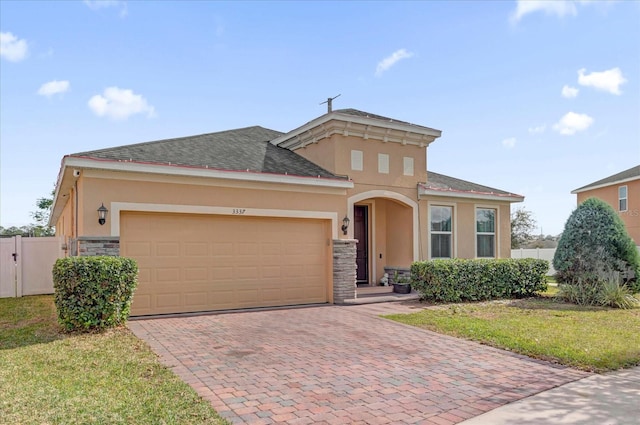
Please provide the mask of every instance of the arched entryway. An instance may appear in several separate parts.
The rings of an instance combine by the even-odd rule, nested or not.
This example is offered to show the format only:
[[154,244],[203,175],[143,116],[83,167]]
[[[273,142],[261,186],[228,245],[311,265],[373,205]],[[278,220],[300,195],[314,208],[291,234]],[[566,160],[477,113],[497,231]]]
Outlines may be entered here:
[[409,267],[412,262],[419,260],[418,219],[418,206],[415,201],[401,194],[395,192],[379,190],[374,190],[353,195],[348,200],[348,212],[350,221],[354,224],[349,228],[351,238],[358,239],[357,250],[357,281],[359,285],[377,285],[385,271],[385,267],[397,267],[404,268]]

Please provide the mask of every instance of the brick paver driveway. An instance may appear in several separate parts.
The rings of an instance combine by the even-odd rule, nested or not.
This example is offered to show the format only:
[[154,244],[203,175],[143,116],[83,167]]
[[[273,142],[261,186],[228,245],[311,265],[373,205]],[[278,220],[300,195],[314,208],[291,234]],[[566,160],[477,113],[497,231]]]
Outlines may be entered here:
[[345,424],[379,424],[394,423],[452,424],[472,417],[499,406],[586,376],[581,372],[531,360],[508,352],[414,328],[376,317],[366,306],[323,306],[306,308],[131,321],[128,325],[137,336],[147,341],[163,362],[207,399],[221,415],[236,423]]

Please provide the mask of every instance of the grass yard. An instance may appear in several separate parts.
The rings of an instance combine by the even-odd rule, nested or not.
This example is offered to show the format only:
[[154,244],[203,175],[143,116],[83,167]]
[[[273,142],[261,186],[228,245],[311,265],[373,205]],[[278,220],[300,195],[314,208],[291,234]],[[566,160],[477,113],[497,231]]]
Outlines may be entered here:
[[[640,308],[625,310],[591,307],[584,307],[558,302],[549,297],[470,304],[461,304],[437,306],[416,313],[384,316],[389,319],[441,333],[469,339],[536,358],[555,362],[585,370],[599,372],[640,365]],[[548,293],[556,292],[554,288]]]
[[12,424],[122,423],[131,424],[224,424],[228,423],[217,415],[214,409],[168,369],[161,365],[146,344],[138,339],[126,327],[99,334],[64,334],[59,331],[52,296],[33,296],[21,298],[0,298],[0,403],[0,423]]

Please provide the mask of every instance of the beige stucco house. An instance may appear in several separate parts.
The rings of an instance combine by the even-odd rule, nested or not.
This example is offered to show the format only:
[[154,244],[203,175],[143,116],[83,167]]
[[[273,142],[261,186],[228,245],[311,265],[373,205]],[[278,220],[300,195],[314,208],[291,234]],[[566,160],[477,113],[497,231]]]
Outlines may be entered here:
[[[119,254],[137,259],[140,268],[139,285],[134,296],[132,314],[141,315],[316,303],[338,303],[357,297],[357,286],[377,285],[386,270],[409,267],[413,261],[434,258],[487,258],[510,257],[510,203],[523,201],[522,196],[427,171],[427,147],[441,135],[441,131],[352,109],[331,111],[287,133],[256,127],[117,147],[68,155],[62,160],[51,217],[58,235],[65,236],[69,255]],[[99,220],[97,210],[103,206],[108,210],[105,220]]]
[[626,170],[604,178],[574,190],[570,193],[577,195],[577,205],[592,197],[598,198],[609,204],[619,215],[624,223],[629,234],[637,246],[640,246],[640,165],[638,165]]

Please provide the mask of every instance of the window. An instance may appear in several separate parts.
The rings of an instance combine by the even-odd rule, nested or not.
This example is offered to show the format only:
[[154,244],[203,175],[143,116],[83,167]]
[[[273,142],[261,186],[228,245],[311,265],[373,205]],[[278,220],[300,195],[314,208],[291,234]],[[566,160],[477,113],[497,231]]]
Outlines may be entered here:
[[492,258],[495,257],[495,225],[496,209],[478,208],[476,211],[476,225],[477,249],[476,256],[480,258],[484,257],[488,257]]
[[353,150],[351,152],[351,169],[355,171],[362,171],[363,169],[363,151]]
[[430,212],[431,258],[452,258],[452,207],[442,206],[430,206]]
[[620,212],[627,211],[627,186],[621,186],[618,188],[619,202],[619,210]]
[[379,152],[378,157],[378,171],[379,173],[388,174],[389,172],[389,155],[387,154],[380,154]]
[[411,157],[404,157],[403,160],[403,174],[406,176],[413,176],[414,174],[414,159]]

